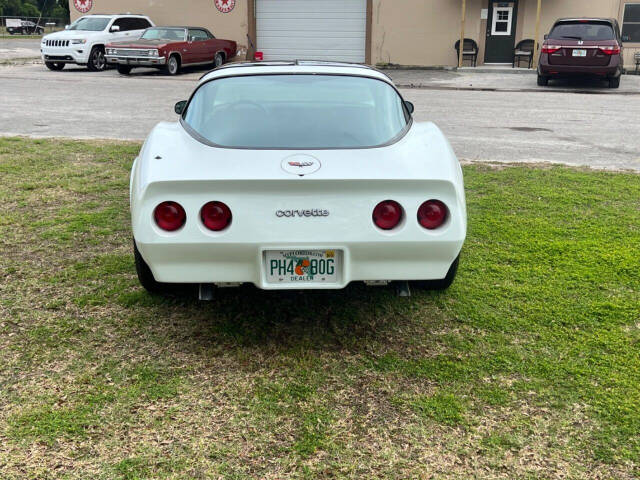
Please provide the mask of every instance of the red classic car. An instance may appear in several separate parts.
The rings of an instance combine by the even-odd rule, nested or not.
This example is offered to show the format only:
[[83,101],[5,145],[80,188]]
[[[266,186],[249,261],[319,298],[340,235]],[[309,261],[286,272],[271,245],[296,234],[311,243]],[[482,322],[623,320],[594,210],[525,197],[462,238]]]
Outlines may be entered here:
[[105,46],[107,63],[116,65],[119,73],[127,75],[135,67],[152,67],[161,68],[171,75],[176,75],[183,66],[211,64],[217,67],[236,55],[237,46],[235,42],[230,40],[216,39],[207,29],[199,27],[153,27],[145,30],[141,37],[134,41],[112,43]]

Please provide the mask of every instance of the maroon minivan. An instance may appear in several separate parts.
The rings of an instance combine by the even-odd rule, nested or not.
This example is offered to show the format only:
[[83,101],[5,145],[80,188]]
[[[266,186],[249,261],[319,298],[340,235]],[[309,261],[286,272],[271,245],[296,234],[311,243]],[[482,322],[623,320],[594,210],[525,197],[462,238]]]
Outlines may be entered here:
[[582,18],[558,19],[547,36],[542,46],[538,70],[538,85],[546,86],[551,78],[573,76],[593,76],[608,80],[610,88],[618,88],[623,68],[622,43],[619,25],[616,19]]

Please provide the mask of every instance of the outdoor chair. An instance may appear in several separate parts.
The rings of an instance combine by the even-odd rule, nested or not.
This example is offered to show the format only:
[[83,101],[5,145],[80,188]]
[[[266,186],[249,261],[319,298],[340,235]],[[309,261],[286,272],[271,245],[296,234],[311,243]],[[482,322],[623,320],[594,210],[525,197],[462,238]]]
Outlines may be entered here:
[[635,71],[638,72],[640,68],[640,52],[636,52],[634,55],[635,63]]
[[[477,58],[479,49],[477,44],[475,40],[467,38],[465,38],[463,45],[463,61],[467,59],[471,60],[473,68],[477,63]],[[457,53],[457,58],[459,58],[459,52],[460,40],[457,40],[454,47]]]
[[532,68],[534,51],[534,47],[535,43],[533,39],[524,39],[519,42],[516,46],[514,50],[514,55],[512,68],[515,68],[516,64],[519,68],[521,59],[528,60],[528,68]]

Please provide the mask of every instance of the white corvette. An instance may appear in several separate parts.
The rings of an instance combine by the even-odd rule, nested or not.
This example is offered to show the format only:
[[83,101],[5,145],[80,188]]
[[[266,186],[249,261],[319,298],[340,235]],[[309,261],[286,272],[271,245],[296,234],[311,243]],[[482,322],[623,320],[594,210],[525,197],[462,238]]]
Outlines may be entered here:
[[198,284],[202,300],[211,298],[215,287],[252,283],[263,289],[339,289],[354,281],[376,284],[414,280],[417,286],[440,289],[449,287],[457,271],[459,254],[466,236],[466,206],[461,166],[448,142],[436,125],[412,120],[413,104],[404,101],[390,79],[377,70],[357,65],[297,61],[293,62],[231,64],[208,73],[201,80],[189,100],[176,103],[179,123],[159,123],[148,137],[132,169],[130,194],[135,260],[140,283],[154,293],[173,283]]

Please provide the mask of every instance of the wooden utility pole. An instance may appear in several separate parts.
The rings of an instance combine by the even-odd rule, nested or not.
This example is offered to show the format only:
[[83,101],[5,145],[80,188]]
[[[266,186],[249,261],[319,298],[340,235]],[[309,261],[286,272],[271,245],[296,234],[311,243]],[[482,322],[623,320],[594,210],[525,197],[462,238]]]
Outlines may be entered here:
[[538,0],[537,5],[536,27],[535,28],[534,50],[532,54],[533,56],[533,68],[537,68],[539,56],[538,55],[539,40],[540,30],[541,3],[542,0]]
[[458,68],[462,67],[463,61],[464,42],[465,32],[466,7],[466,0],[462,0],[461,13],[461,27],[460,40],[459,49]]

